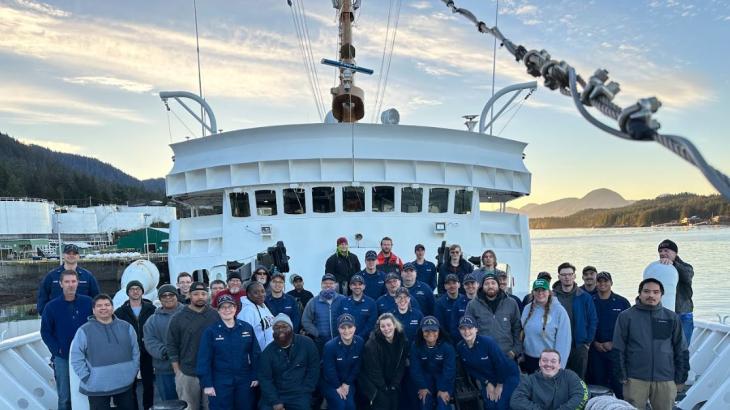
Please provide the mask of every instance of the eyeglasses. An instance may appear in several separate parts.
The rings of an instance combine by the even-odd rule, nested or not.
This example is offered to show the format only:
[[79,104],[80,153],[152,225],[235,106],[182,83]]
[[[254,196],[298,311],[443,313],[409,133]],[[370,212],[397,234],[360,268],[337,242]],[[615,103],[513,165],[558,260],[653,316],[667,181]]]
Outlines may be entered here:
[[569,277],[574,275],[574,273],[560,273],[559,276],[562,277]]

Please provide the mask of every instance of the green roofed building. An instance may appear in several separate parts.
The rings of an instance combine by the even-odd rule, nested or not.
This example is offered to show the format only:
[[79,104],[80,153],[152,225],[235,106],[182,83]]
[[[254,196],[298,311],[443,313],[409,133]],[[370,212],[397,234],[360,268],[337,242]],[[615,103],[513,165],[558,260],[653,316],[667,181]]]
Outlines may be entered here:
[[[149,243],[149,251],[152,253],[168,253],[169,235],[169,229],[161,228],[155,228],[151,227],[147,229],[147,236]],[[133,249],[141,253],[145,253],[145,229],[142,229],[130,232],[119,238],[117,245],[117,249]]]

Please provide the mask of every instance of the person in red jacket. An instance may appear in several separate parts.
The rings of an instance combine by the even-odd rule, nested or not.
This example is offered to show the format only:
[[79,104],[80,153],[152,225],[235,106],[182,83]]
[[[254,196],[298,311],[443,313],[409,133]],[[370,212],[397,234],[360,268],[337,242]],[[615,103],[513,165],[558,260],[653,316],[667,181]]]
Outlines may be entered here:
[[381,250],[377,256],[377,269],[387,274],[392,272],[395,273],[400,274],[403,268],[403,261],[395,254],[392,251],[393,242],[391,238],[386,236],[380,241]]

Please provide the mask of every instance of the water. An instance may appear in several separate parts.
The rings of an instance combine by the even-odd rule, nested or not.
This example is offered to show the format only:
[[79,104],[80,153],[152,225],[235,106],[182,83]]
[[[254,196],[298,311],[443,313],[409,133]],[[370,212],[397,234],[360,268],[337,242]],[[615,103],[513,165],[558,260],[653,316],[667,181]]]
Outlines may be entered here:
[[581,284],[580,272],[585,265],[593,265],[600,271],[604,270],[610,272],[613,278],[613,291],[632,301],[638,294],[638,284],[642,279],[643,270],[650,262],[658,260],[657,245],[664,239],[670,239],[678,244],[680,258],[694,266],[693,288],[694,292],[695,319],[718,321],[718,315],[725,316],[730,314],[730,226],[705,226],[697,227],[578,229],[531,230],[532,258],[532,280],[540,270],[553,273],[553,279],[557,281],[556,268],[561,262],[569,261],[578,268],[576,279]]

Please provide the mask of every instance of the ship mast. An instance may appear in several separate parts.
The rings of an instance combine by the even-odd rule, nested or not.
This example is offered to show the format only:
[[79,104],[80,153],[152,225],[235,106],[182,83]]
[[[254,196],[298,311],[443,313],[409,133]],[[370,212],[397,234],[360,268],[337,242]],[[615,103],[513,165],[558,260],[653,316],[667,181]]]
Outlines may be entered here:
[[355,62],[355,48],[352,44],[352,24],[355,18],[354,10],[359,6],[359,0],[356,0],[353,7],[353,0],[334,0],[333,5],[340,10],[339,23],[339,34],[341,46],[339,52],[339,74],[340,84],[330,89],[333,96],[332,109],[333,116],[340,122],[356,122],[364,117],[364,90],[354,85],[354,75],[357,70]]

